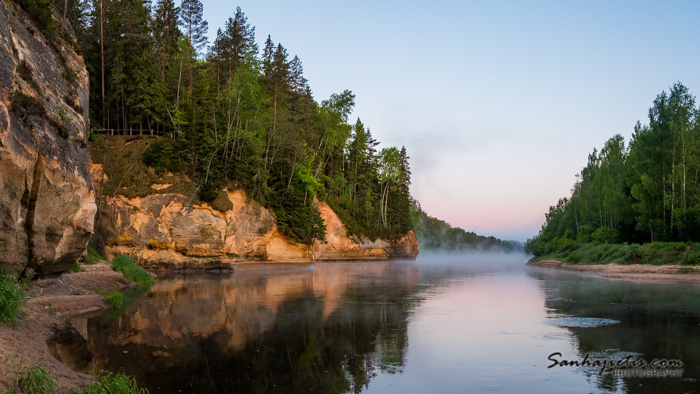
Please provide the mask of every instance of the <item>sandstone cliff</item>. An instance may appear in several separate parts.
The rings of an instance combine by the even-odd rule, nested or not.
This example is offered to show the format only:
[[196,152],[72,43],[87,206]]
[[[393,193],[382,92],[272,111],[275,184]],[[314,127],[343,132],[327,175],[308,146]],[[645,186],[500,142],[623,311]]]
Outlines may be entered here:
[[42,30],[14,1],[0,0],[0,229],[0,266],[13,271],[32,268],[44,273],[63,271],[79,258],[93,232],[93,224],[96,208],[91,178],[88,168],[89,154],[86,142],[88,130],[88,75],[81,57],[75,52],[72,46],[57,35],[48,39]]
[[104,243],[107,257],[122,253],[129,253],[144,266],[172,268],[228,268],[230,263],[254,261],[285,262],[309,262],[317,260],[384,259],[391,258],[415,258],[418,253],[418,246],[415,236],[412,232],[401,240],[390,242],[379,240],[359,239],[347,236],[345,228],[335,213],[324,203],[319,203],[322,215],[327,227],[327,243],[317,242],[311,246],[297,243],[279,232],[273,215],[259,203],[246,198],[244,190],[227,191],[228,199],[234,207],[222,213],[207,204],[187,206],[189,198],[179,194],[155,194],[144,197],[127,198],[123,196],[105,197],[98,221],[98,231]]

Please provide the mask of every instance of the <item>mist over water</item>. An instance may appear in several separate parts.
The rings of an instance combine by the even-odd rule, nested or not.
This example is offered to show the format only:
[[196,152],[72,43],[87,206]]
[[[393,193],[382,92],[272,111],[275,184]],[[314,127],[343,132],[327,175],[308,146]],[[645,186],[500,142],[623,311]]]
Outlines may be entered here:
[[455,252],[447,251],[441,252],[429,251],[425,252],[423,251],[417,256],[416,263],[420,270],[421,274],[429,274],[436,275],[440,273],[451,275],[476,275],[491,274],[511,272],[522,272],[530,256],[523,253],[487,252],[480,251],[468,252]]
[[[100,365],[115,372],[122,368],[154,393],[163,392],[322,392],[427,393],[484,392],[522,393],[643,392],[693,391],[693,382],[700,377],[699,358],[700,286],[630,283],[525,266],[529,256],[521,253],[421,253],[415,261],[375,261],[321,262],[305,265],[254,264],[242,266],[231,275],[177,275],[160,279],[147,295],[130,306],[116,321],[106,316],[87,322],[88,340]],[[579,360],[586,356],[616,358],[631,354],[650,360],[656,358],[679,359],[686,363],[683,378],[643,379],[600,375],[592,368],[550,368],[549,354],[562,353],[559,359]]]

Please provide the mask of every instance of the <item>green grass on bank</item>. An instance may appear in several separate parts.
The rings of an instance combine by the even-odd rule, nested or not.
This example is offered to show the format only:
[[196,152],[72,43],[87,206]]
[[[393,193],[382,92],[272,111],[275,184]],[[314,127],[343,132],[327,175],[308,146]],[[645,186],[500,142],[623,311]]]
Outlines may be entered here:
[[83,257],[83,262],[86,264],[94,264],[100,261],[108,261],[108,259],[100,254],[94,248],[89,245],[87,247],[87,252]]
[[98,380],[87,387],[83,393],[86,394],[110,394],[114,393],[127,394],[144,394],[148,393],[148,389],[139,388],[134,378],[127,376],[121,371],[116,374],[106,371],[102,371],[98,376]]
[[554,250],[547,254],[533,257],[532,261],[536,261],[548,259],[555,259],[563,262],[577,264],[645,264],[656,265],[671,264],[694,265],[700,264],[700,243],[664,242],[656,242],[644,244],[615,244],[581,243],[570,241],[559,244]]
[[[16,357],[10,356],[3,361],[3,372],[0,379],[8,389],[3,394],[16,393],[28,393],[57,394],[62,392],[57,382],[56,375],[45,367],[45,359],[39,358],[35,363],[29,363],[23,358],[19,359],[19,363],[13,366],[12,360]],[[103,370],[98,375],[96,380],[83,390],[73,390],[72,393],[81,394],[147,394],[148,390],[139,388],[134,378],[128,376],[122,371],[116,374]]]
[[9,367],[10,363],[16,356],[9,356],[4,360],[3,365],[4,369],[3,374],[3,382],[8,389],[3,393],[37,393],[56,394],[60,393],[60,389],[56,381],[56,376],[52,372],[45,368],[43,358],[38,359],[35,363],[28,364],[24,358],[19,359],[19,363],[12,368]]
[[0,323],[8,325],[15,325],[21,319],[22,313],[22,309],[26,293],[25,290],[28,283],[33,274],[28,274],[25,279],[20,280],[17,274],[6,273],[0,268]]
[[136,264],[130,256],[126,255],[118,255],[112,261],[112,269],[119,272],[123,273],[126,278],[135,282],[140,286],[148,286],[153,284],[156,282],[151,275],[144,269]]

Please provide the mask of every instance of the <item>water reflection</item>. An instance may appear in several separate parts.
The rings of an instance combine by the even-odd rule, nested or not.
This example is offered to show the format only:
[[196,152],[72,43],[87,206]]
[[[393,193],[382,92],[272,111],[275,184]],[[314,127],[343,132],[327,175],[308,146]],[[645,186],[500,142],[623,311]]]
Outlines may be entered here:
[[[424,256],[416,262],[320,263],[313,265],[245,265],[229,276],[176,276],[160,279],[147,295],[133,303],[117,320],[106,316],[91,319],[86,326],[89,346],[100,366],[115,371],[122,368],[153,392],[322,392],[326,393],[357,392],[447,393],[460,392],[560,393],[565,392],[692,392],[700,375],[700,285],[617,281],[524,267],[524,256]],[[550,368],[547,356],[555,352],[572,361],[586,356],[614,359],[636,354],[648,361],[656,358],[679,359],[685,364],[683,378],[618,378],[610,374],[599,375],[596,368]]]
[[580,370],[600,391],[649,392],[694,392],[697,388],[697,379],[700,375],[700,316],[700,286],[687,283],[648,283],[629,281],[611,280],[550,271],[530,270],[529,276],[538,280],[539,284],[545,295],[545,306],[552,322],[560,319],[593,318],[620,323],[616,324],[601,324],[594,327],[583,325],[559,325],[572,332],[577,354],[568,355],[569,359],[581,359],[587,354],[614,359],[620,355],[635,354],[647,361],[655,359],[678,359],[684,363],[683,378],[618,378],[611,374],[598,375],[598,369]]
[[334,392],[361,391],[377,372],[400,373],[404,365],[408,315],[417,301],[412,295],[418,272],[416,264],[407,262],[355,263],[316,264],[312,267],[288,268],[256,266],[243,268],[231,276],[197,276],[175,277],[159,281],[143,299],[136,302],[116,321],[107,317],[92,319],[87,326],[91,349],[100,365],[113,370],[122,367],[153,392],[171,392],[191,387],[196,392],[267,392],[282,388],[287,392],[315,391]]

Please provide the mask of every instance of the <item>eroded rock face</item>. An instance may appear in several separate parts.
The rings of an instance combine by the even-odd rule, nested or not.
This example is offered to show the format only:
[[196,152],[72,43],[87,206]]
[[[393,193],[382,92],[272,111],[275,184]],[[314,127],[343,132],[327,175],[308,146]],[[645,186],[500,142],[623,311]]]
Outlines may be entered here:
[[257,261],[282,262],[310,262],[316,260],[382,259],[393,258],[415,258],[418,252],[418,244],[412,232],[397,242],[361,240],[346,236],[346,230],[335,213],[324,203],[319,203],[327,228],[328,243],[317,243],[311,247],[298,243],[279,233],[274,216],[257,202],[247,199],[243,190],[226,192],[234,208],[223,212],[217,211],[207,204],[188,206],[189,198],[178,194],[156,194],[141,198],[128,199],[124,196],[104,197],[98,223],[98,233],[105,245],[105,251],[108,257],[123,253],[131,254],[144,266],[172,268],[228,268],[230,263]]
[[0,0],[0,229],[0,264],[6,269],[17,272],[29,268],[45,273],[64,271],[79,258],[93,232],[93,224],[96,208],[91,176],[88,170],[89,154],[87,146],[88,76],[82,59],[62,38],[54,37],[49,41],[16,2]]
[[360,260],[396,258],[415,259],[419,252],[419,245],[412,229],[408,234],[396,241],[387,241],[379,239],[373,241],[365,237],[359,238],[355,236],[348,236],[346,229],[340,219],[326,203],[320,203],[319,208],[327,230],[326,243],[316,241],[313,247],[313,251],[315,260]]
[[127,253],[138,259],[142,265],[172,268],[225,268],[230,263],[238,261],[251,261],[307,262],[311,260],[310,250],[307,246],[298,244],[279,233],[274,218],[269,211],[256,202],[247,200],[243,190],[227,192],[233,208],[222,213],[207,204],[188,206],[189,198],[178,194],[155,194],[143,198],[105,197],[98,222],[99,229],[108,257],[122,253]]

